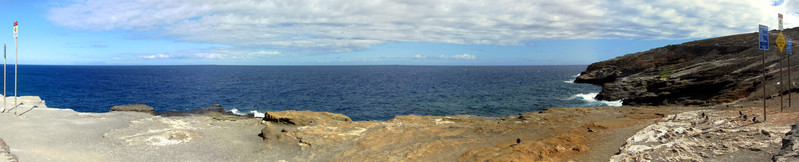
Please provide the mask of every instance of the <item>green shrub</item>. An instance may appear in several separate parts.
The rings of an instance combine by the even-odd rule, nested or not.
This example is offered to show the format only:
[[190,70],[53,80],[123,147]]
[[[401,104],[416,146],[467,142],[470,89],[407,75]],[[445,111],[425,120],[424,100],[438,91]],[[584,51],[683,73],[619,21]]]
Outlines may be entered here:
[[660,72],[658,76],[661,78],[666,79],[668,79],[670,74],[674,72],[674,70],[666,70],[661,72]]

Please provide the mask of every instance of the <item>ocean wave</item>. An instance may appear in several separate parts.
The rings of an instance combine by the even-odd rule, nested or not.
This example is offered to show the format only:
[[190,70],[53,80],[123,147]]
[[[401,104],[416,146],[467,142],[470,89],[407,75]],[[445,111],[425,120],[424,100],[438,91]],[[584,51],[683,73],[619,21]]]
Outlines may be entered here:
[[248,114],[253,114],[254,117],[259,118],[263,118],[265,113],[259,112],[256,110],[252,110],[246,113],[239,110],[235,108],[233,109],[231,109],[230,112],[236,115],[245,116],[250,115]]
[[608,101],[598,100],[594,98],[599,94],[597,93],[580,93],[575,95],[570,98],[571,100],[575,99],[579,99],[584,101],[585,103],[586,101],[586,106],[610,106],[617,107],[622,106],[622,100],[612,101]]
[[578,74],[571,76],[573,78],[570,80],[564,81],[565,83],[574,84],[575,79],[576,81],[576,77],[577,77],[581,74]]

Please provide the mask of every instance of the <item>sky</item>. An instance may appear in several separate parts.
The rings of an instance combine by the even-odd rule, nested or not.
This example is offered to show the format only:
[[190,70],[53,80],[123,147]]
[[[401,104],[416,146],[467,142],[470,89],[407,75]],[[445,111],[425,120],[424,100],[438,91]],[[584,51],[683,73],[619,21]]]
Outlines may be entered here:
[[18,56],[19,64],[58,65],[511,65],[584,65],[658,47],[695,40],[741,33],[757,32],[757,24],[767,25],[771,29],[777,29],[777,13],[784,13],[784,28],[792,28],[799,24],[799,1],[781,0],[663,0],[650,1],[630,0],[348,0],[255,0],[248,1],[188,0],[75,0],[58,1],[37,0],[0,0],[0,28],[0,32],[0,43],[7,43],[8,59],[13,59],[15,40],[13,36],[13,22],[19,21]]

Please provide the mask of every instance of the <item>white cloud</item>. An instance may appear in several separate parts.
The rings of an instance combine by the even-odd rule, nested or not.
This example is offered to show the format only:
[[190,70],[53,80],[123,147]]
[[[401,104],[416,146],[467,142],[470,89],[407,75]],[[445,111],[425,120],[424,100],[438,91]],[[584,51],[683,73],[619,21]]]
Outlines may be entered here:
[[464,54],[460,55],[454,55],[449,57],[455,59],[474,60],[478,58],[474,55],[467,54]]
[[473,60],[477,59],[477,56],[469,54],[452,55],[450,56],[447,55],[431,56],[417,54],[412,57],[412,59],[444,59],[463,60]]
[[136,58],[143,59],[253,59],[270,57],[275,56],[281,56],[281,52],[277,51],[265,50],[254,50],[238,48],[208,48],[210,49],[192,50],[185,50],[166,53],[137,55]]
[[139,56],[139,58],[148,59],[166,59],[171,57],[171,56],[164,54],[154,54],[156,55],[151,55]]
[[[708,37],[755,31],[758,23],[776,27],[776,13],[783,10],[786,15],[786,27],[793,27],[799,20],[794,12],[799,11],[799,4],[793,1],[786,2],[779,6],[771,6],[775,1],[749,0],[681,0],[659,1],[619,0],[562,0],[554,1],[532,0],[384,0],[380,1],[364,0],[333,1],[329,0],[273,0],[251,1],[176,0],[166,1],[138,0],[88,0],[71,4],[53,6],[49,13],[49,20],[58,25],[80,30],[105,31],[125,30],[149,37],[164,38],[182,41],[222,44],[244,49],[250,52],[237,55],[258,55],[253,49],[277,49],[278,53],[259,53],[263,55],[278,54],[320,54],[361,50],[376,45],[391,42],[430,42],[464,44],[525,45],[526,40],[547,39],[679,39]],[[473,59],[469,54],[458,58]],[[218,57],[233,57],[233,55],[221,55]]]

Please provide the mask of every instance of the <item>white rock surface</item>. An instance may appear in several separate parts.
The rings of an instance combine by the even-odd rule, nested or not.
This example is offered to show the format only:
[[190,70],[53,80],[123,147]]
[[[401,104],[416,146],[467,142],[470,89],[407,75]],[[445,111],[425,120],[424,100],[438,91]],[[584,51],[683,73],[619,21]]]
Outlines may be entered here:
[[[693,111],[677,114],[677,117],[671,116],[664,117],[661,122],[648,126],[629,138],[620,149],[620,153],[611,157],[610,161],[718,161],[713,159],[723,159],[722,155],[739,152],[743,150],[750,151],[762,151],[768,147],[779,145],[782,136],[790,129],[786,126],[762,126],[752,127],[754,123],[750,120],[746,120],[741,117],[724,117],[716,116],[713,111]],[[703,112],[708,118],[700,117]]]

